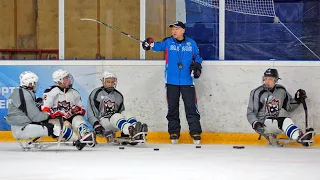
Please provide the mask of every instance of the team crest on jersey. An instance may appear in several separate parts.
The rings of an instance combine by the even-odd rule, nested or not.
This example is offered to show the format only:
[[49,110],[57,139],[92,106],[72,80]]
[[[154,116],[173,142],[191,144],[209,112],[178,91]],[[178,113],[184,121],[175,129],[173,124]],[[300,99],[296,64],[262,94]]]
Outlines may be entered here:
[[115,112],[115,102],[113,102],[110,100],[103,100],[103,108],[101,113],[103,117],[110,118]]
[[192,44],[189,42],[187,42],[187,45],[190,46]]
[[59,110],[63,111],[67,111],[71,110],[71,106],[69,101],[68,103],[65,99],[64,101],[58,101],[57,108]]
[[280,100],[275,98],[272,98],[271,100],[267,102],[266,107],[267,116],[278,116],[280,112]]

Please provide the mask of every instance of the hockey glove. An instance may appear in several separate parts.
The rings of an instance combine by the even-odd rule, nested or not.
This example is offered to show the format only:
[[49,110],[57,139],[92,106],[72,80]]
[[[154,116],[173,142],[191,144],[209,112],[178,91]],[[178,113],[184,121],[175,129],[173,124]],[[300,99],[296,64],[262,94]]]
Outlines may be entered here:
[[152,43],[155,41],[153,39],[148,37],[145,41],[143,41],[142,45],[143,49],[147,51],[151,49]]
[[38,98],[36,100],[35,99],[36,105],[39,109],[41,112],[41,107],[43,104],[43,99],[42,98]]
[[102,137],[104,137],[105,130],[101,124],[97,121],[94,123],[94,130],[97,136]]
[[252,125],[253,129],[259,134],[264,134],[265,130],[264,127],[266,126],[264,124],[258,121],[255,121]]
[[307,98],[306,91],[302,89],[299,89],[295,94],[295,100],[299,103],[303,103],[301,102]]
[[71,113],[74,115],[80,115],[84,116],[86,111],[81,107],[79,106],[73,106],[71,110]]
[[193,75],[195,79],[197,79],[201,76],[202,68],[201,64],[197,62],[193,62],[190,67],[190,74],[191,74],[193,70]]
[[64,115],[60,112],[62,111],[55,111],[57,112],[49,111],[49,114],[52,119],[54,119],[60,116],[62,116]]
[[66,120],[71,118],[73,114],[69,111],[65,110],[64,112],[63,110],[59,112],[61,112],[63,118],[66,119]]

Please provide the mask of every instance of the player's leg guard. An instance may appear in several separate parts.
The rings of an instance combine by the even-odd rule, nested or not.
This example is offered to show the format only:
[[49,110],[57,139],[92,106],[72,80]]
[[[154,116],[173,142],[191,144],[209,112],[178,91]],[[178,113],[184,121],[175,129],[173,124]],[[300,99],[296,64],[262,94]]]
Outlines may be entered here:
[[[281,127],[281,124],[279,124],[280,125],[278,126],[283,128],[281,128],[289,138],[294,140],[298,140],[301,133],[301,130],[296,126],[295,125],[293,122],[290,118],[285,118],[283,121],[283,123]],[[279,123],[282,123],[280,121],[279,121]]]
[[117,128],[126,135],[131,135],[129,131],[129,126],[131,131],[132,130],[131,125],[134,128],[131,124],[127,122],[127,121],[122,114],[118,113],[115,113],[115,114],[111,116],[110,121],[110,122],[113,126]]
[[112,124],[111,123],[109,118],[101,118],[100,120],[100,124],[104,127],[105,131],[106,132],[111,131],[116,132],[120,130]]
[[26,126],[11,126],[12,133],[14,138],[22,140],[33,138],[41,137],[46,136],[50,135],[49,134],[47,127],[44,127],[40,125],[34,124],[30,124]]
[[93,133],[91,132],[90,132],[89,128],[86,123],[82,116],[81,115],[77,115],[73,118],[72,123],[72,128],[77,130],[80,137],[82,141],[92,141],[89,143],[87,143],[87,145],[93,147],[95,146]]
[[127,122],[133,125],[134,127],[137,122],[137,120],[136,119],[130,111],[124,111],[120,114],[123,115],[124,119],[128,121]]
[[[79,137],[78,136],[76,133],[74,133],[71,127],[71,124],[67,121],[64,122],[63,133],[63,139],[66,141],[74,141],[78,140]],[[49,123],[54,125],[53,130],[53,132],[54,136],[59,137],[60,131],[60,125],[59,120],[55,119],[51,119],[50,118]]]
[[278,119],[266,119],[264,122],[264,126],[265,126],[264,128],[265,132],[263,133],[267,134],[270,134],[277,135],[281,133],[282,131],[282,126],[281,126],[283,122],[284,118],[280,118]]

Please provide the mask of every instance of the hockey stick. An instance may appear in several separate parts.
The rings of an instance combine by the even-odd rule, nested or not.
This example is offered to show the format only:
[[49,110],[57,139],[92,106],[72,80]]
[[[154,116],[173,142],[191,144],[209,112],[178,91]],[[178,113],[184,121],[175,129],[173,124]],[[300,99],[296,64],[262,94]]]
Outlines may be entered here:
[[39,139],[41,138],[39,137],[38,137],[34,139],[27,144],[30,145],[35,142]]
[[64,122],[63,117],[59,116],[61,117],[58,117],[58,118],[60,125],[60,132],[58,140],[58,145],[57,152],[59,150],[61,142],[63,135],[63,130]]
[[143,43],[143,41],[141,41],[141,40],[130,35],[116,28],[115,28],[112,26],[100,21],[94,19],[86,18],[81,18],[83,19],[79,19],[82,20],[91,21],[96,22],[114,30],[132,39],[141,43]]
[[304,98],[303,100],[302,98],[302,103],[305,113],[305,128],[307,131],[308,127],[308,112],[307,105]]

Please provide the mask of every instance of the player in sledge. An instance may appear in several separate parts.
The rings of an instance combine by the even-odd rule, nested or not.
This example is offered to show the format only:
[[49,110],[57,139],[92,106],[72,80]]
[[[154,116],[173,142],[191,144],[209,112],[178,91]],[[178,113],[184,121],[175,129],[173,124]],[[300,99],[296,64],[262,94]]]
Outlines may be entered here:
[[287,117],[279,117],[279,113],[282,108],[289,112],[293,111],[302,103],[304,104],[307,97],[305,90],[300,89],[296,92],[294,98],[288,93],[285,87],[277,83],[280,78],[277,70],[268,68],[264,73],[263,78],[263,85],[260,86],[251,91],[250,95],[249,102],[247,109],[247,118],[252,127],[257,133],[266,138],[270,145],[280,145],[281,140],[276,137],[279,133],[283,132],[291,139],[283,142],[290,142],[295,141],[302,144],[303,146],[307,146],[311,145],[314,141],[314,137],[315,133],[313,128],[306,128],[304,132],[296,126],[291,118]]
[[[62,131],[58,118],[64,115],[58,111],[56,112],[50,111],[47,113],[41,111],[39,106],[41,103],[36,102],[42,99],[40,98],[36,99],[35,94],[36,90],[38,86],[38,76],[34,73],[30,71],[26,71],[20,74],[20,87],[13,90],[13,92],[8,99],[9,102],[8,107],[8,114],[5,118],[6,120],[11,126],[13,137],[17,139],[23,149],[24,150],[37,149],[41,149],[56,145],[61,142],[35,142],[39,139],[45,136],[49,136],[60,141],[59,136],[66,138],[66,133],[60,135]],[[80,143],[78,139],[70,138],[71,143],[76,146]],[[70,132],[70,129],[64,127],[63,132]],[[22,143],[26,140],[26,144]]]
[[[116,89],[117,82],[117,78],[115,74],[107,71],[102,74],[101,83],[102,81],[102,86],[95,89],[90,93],[88,100],[88,106],[87,110],[88,114],[88,120],[92,125],[96,134],[101,137],[106,137],[108,142],[114,142],[114,140],[119,143],[128,143],[132,145],[139,143],[145,143],[148,130],[147,124],[142,123],[136,120],[132,113],[126,110],[124,104],[124,98],[122,94]],[[115,132],[121,131],[121,137],[115,139]]]
[[45,112],[54,112],[52,113],[61,112],[63,115],[64,125],[69,130],[66,135],[65,141],[72,141],[77,138],[81,143],[77,145],[80,150],[86,145],[93,147],[95,146],[94,134],[89,129],[84,119],[84,116],[86,112],[82,104],[81,96],[78,91],[72,88],[73,80],[72,75],[67,71],[63,69],[59,69],[52,74],[53,81],[57,84],[46,89],[43,95],[43,100],[42,111]]

